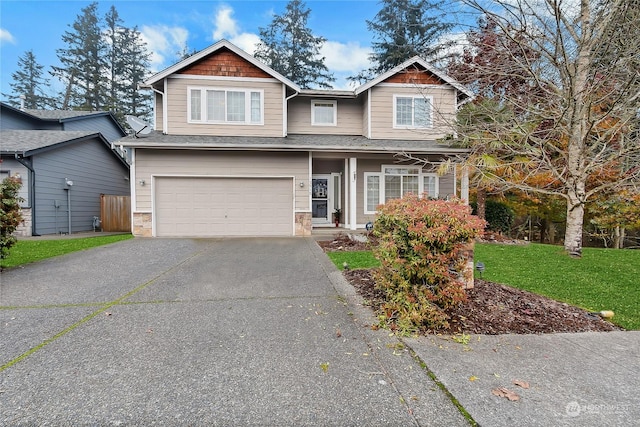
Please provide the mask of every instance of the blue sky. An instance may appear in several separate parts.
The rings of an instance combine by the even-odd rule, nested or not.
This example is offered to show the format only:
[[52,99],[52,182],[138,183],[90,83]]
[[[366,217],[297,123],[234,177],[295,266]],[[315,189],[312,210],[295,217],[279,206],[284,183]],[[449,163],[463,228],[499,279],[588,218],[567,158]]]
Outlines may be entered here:
[[[266,27],[271,21],[274,14],[283,14],[287,1],[226,1],[111,0],[99,2],[99,13],[102,18],[113,4],[127,27],[138,26],[153,57],[152,70],[158,71],[176,62],[176,54],[185,45],[191,50],[200,50],[224,38],[252,54],[261,27]],[[48,71],[51,65],[59,65],[56,50],[64,47],[62,36],[70,27],[83,8],[92,2],[79,0],[58,1],[46,0],[0,0],[0,77],[2,93],[10,93],[11,74],[16,71],[18,58],[29,50],[33,50],[37,60]],[[378,0],[324,1],[306,1],[307,7],[311,9],[308,25],[316,36],[321,36],[328,39],[322,52],[326,59],[326,64],[338,79],[334,86],[338,88],[347,88],[346,78],[367,67],[372,35],[367,29],[365,21],[374,17],[379,8]]]

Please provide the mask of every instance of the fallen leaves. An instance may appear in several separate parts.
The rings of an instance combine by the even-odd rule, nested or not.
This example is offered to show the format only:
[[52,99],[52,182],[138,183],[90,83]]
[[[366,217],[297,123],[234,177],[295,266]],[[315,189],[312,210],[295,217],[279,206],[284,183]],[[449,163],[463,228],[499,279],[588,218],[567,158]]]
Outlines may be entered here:
[[521,397],[516,393],[510,390],[505,387],[500,387],[495,389],[494,389],[490,392],[494,395],[498,397],[502,397],[506,398],[511,401],[518,401]]
[[320,364],[321,369],[326,373],[327,372],[329,367],[329,363],[327,362]]
[[524,389],[528,389],[530,388],[530,384],[528,382],[521,380],[517,380],[517,379],[512,381],[513,384],[520,387]]
[[[496,396],[506,398],[510,401],[519,401],[520,397],[517,393],[505,387],[501,387],[491,390],[491,393]],[[524,389],[530,389],[530,384],[526,381],[516,379],[512,380],[512,384],[516,386],[520,387]]]

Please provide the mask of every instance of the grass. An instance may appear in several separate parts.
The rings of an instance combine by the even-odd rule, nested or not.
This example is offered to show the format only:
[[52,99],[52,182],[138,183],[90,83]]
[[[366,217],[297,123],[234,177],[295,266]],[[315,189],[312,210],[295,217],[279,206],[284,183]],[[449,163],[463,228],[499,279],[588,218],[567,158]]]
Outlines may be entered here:
[[337,251],[335,252],[326,252],[329,257],[337,267],[338,269],[343,270],[345,261],[347,263],[350,269],[365,269],[378,267],[380,264],[370,251]]
[[475,260],[484,262],[487,268],[483,275],[485,279],[529,291],[593,311],[612,310],[616,313],[613,322],[627,329],[640,329],[640,288],[638,280],[640,276],[640,251],[587,248],[583,248],[583,256],[579,259],[572,258],[564,254],[562,247],[536,244],[519,245],[475,244]]
[[9,250],[9,254],[7,258],[1,260],[0,265],[3,268],[9,268],[49,258],[108,244],[132,238],[132,234],[122,234],[116,235],[81,238],[60,239],[44,240],[20,240]]
[[[562,247],[536,244],[520,245],[475,244],[475,260],[484,262],[486,268],[482,278],[525,290],[592,311],[611,310],[615,312],[613,322],[627,329],[640,330],[640,251],[584,248],[582,259],[571,258],[564,253]],[[328,252],[327,254],[338,268],[342,270],[344,261],[353,269],[378,267],[379,263],[369,251],[347,252]]]

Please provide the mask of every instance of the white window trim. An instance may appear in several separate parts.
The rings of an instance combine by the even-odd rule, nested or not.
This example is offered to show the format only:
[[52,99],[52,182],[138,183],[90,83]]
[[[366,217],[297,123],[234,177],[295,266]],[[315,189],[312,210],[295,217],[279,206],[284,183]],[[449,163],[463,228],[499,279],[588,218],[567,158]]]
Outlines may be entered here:
[[[433,96],[429,96],[408,94],[393,94],[393,128],[398,129],[432,129],[434,121],[433,108]],[[412,119],[412,125],[401,125],[397,123],[397,98],[413,98],[412,106],[412,110],[413,114]],[[415,126],[415,99],[424,99],[428,100],[429,104],[429,112],[430,122],[428,126]]]
[[[311,101],[311,126],[337,126],[337,100],[313,99]],[[331,104],[333,107],[333,123],[317,123],[315,119],[315,107],[317,103],[327,104]]]
[[431,176],[435,178],[435,194],[434,198],[439,198],[439,177],[437,173],[430,172],[426,172],[421,168],[413,166],[391,165],[382,165],[381,172],[364,172],[364,205],[363,203],[364,214],[369,215],[378,213],[375,211],[371,211],[367,210],[367,184],[369,176],[375,176],[379,177],[379,184],[378,205],[384,204],[385,198],[385,170],[388,168],[409,168],[413,167],[418,169],[419,185],[419,197],[424,197],[425,188],[424,187],[424,177]]
[[369,177],[378,177],[379,181],[378,196],[378,203],[375,205],[378,206],[381,200],[384,200],[384,193],[383,189],[384,187],[383,174],[379,172],[364,172],[364,214],[370,215],[378,212],[375,210],[371,211],[367,209],[368,205],[368,190],[367,186]]
[[[211,86],[187,86],[187,122],[191,124],[205,124],[226,125],[257,126],[264,125],[264,117],[265,113],[264,108],[264,90],[256,88],[243,88],[233,87]],[[241,122],[237,121],[227,121],[225,112],[225,121],[219,121],[207,120],[207,91],[225,91],[225,107],[226,105],[226,92],[243,92],[245,95],[245,121]],[[191,104],[192,90],[199,90],[201,94],[201,120],[193,120],[191,117]],[[259,122],[251,122],[251,93],[256,92],[260,93],[260,110],[261,116]]]

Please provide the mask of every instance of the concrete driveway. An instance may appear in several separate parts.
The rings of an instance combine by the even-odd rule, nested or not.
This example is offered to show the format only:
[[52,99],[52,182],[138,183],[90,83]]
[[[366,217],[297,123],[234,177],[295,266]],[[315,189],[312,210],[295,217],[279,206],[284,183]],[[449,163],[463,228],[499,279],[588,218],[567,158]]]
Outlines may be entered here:
[[227,240],[133,239],[3,272],[0,278],[0,425],[144,425],[156,423],[163,425],[468,425],[463,416],[402,345],[385,331],[371,331],[371,312],[359,305],[352,291],[312,239],[231,239]]

